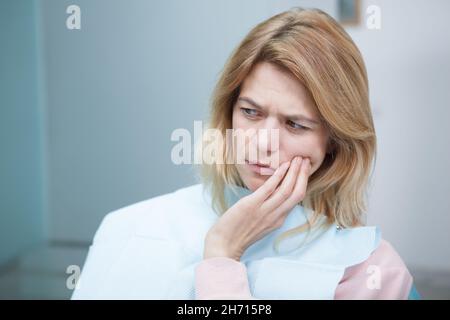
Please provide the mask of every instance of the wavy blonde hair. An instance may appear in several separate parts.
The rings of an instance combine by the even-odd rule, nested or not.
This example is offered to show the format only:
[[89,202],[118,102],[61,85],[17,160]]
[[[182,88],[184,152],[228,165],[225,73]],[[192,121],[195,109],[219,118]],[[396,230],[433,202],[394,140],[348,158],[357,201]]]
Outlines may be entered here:
[[[329,146],[331,146],[320,168],[310,176],[305,197],[300,204],[314,212],[313,220],[325,215],[327,224],[335,223],[342,227],[352,227],[364,224],[362,219],[366,206],[367,187],[371,173],[372,161],[376,159],[376,136],[370,106],[367,73],[361,53],[345,30],[331,17],[322,10],[294,8],[270,18],[254,27],[231,54],[222,71],[212,96],[210,117],[208,121],[208,128],[219,129],[225,137],[227,129],[232,129],[232,112],[242,84],[254,65],[260,62],[272,63],[293,74],[309,91],[315,102],[322,121],[330,133]],[[227,184],[245,187],[234,164],[226,164],[227,153],[230,147],[225,142],[218,155],[224,164],[203,164],[200,168],[200,177],[204,185],[210,190],[214,210],[220,215],[228,209],[225,199],[224,191]],[[282,238],[306,229],[304,224],[283,234]],[[201,142],[204,149],[210,142],[203,138]]]

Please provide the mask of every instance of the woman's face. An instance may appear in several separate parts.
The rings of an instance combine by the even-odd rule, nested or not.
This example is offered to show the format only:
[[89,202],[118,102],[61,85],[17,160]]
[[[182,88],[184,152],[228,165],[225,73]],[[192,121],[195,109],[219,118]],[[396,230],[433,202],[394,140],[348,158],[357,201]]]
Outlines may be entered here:
[[[299,156],[311,159],[311,174],[319,168],[326,156],[329,135],[324,125],[320,123],[318,111],[312,98],[305,87],[292,75],[280,69],[275,65],[265,62],[261,62],[255,66],[242,84],[239,96],[233,108],[232,123],[233,129],[242,129],[247,132],[254,132],[254,134],[247,136],[242,157],[245,157],[246,163],[238,162],[236,166],[241,178],[247,187],[253,191],[263,184],[270,176],[273,170],[283,163]],[[269,169],[261,169],[257,166],[247,163],[255,163],[255,153],[257,157],[257,162],[261,164],[272,164]],[[278,143],[270,136],[271,132],[278,132]]]

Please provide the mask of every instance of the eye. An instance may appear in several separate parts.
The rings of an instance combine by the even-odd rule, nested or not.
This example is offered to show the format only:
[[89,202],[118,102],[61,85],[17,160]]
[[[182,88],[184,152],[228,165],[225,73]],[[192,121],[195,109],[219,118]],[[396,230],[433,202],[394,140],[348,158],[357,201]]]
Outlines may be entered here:
[[245,108],[241,107],[242,112],[247,116],[252,117],[254,117],[258,115],[258,111],[253,109],[247,108]]
[[289,127],[295,130],[309,130],[310,128],[303,126],[297,123],[290,120],[288,120],[287,123]]

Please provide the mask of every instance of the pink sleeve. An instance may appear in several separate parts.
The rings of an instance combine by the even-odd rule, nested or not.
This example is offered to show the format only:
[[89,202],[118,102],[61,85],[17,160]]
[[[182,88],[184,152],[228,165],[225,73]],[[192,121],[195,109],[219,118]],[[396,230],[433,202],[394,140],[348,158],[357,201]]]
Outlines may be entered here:
[[[366,261],[357,265],[347,268],[335,291],[335,299],[406,299],[412,286],[412,277],[400,257],[387,241],[382,240],[379,246]],[[201,260],[195,271],[195,281],[196,299],[255,299],[250,292],[246,268],[244,264],[230,258],[222,257],[217,257]]]
[[202,260],[197,266],[195,272],[195,285],[196,299],[202,300],[223,299],[256,299],[251,296],[248,282],[246,266],[242,263],[233,259],[225,257],[215,257]]
[[357,265],[347,268],[335,292],[335,299],[407,299],[413,282],[412,277],[402,260],[393,247],[386,240],[381,240],[379,247],[375,250],[367,260]]

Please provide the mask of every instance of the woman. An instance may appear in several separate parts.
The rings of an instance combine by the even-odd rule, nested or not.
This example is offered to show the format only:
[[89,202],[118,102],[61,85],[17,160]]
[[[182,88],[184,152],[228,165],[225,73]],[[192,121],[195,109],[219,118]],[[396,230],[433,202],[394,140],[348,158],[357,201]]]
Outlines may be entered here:
[[[296,8],[277,15],[258,25],[247,35],[228,60],[214,91],[209,128],[218,130],[225,139],[220,143],[205,137],[200,145],[204,150],[213,145],[216,160],[202,165],[202,183],[128,206],[107,215],[96,234],[73,298],[208,299],[404,299],[417,297],[411,276],[401,258],[375,227],[364,226],[365,194],[376,149],[376,137],[369,102],[367,74],[361,54],[349,36],[330,16],[319,10],[305,10]],[[230,139],[225,132],[230,129],[238,133]],[[235,139],[243,139],[240,147]]]

